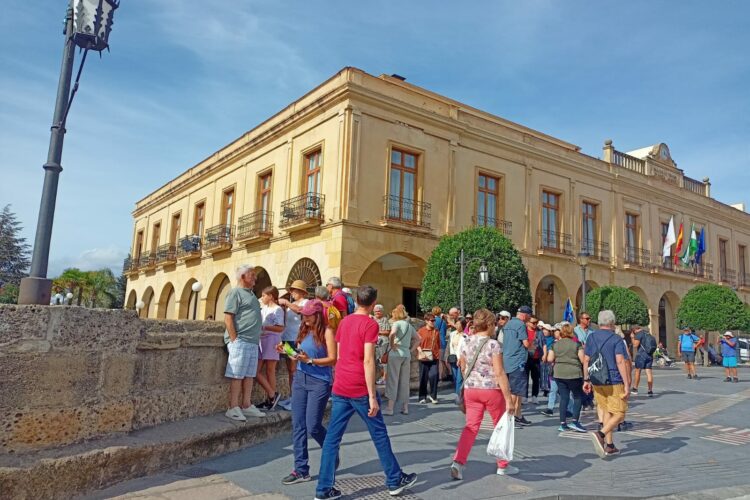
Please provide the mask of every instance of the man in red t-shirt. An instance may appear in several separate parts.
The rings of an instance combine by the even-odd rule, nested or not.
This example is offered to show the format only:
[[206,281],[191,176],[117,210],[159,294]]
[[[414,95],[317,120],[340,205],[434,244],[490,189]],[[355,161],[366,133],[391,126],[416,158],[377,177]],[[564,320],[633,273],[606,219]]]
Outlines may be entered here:
[[396,496],[416,482],[417,474],[407,474],[402,471],[393,452],[380,408],[380,401],[375,389],[376,371],[375,348],[378,339],[379,329],[377,322],[370,317],[377,300],[377,290],[370,286],[362,286],[357,289],[357,307],[354,313],[342,319],[337,330],[338,355],[332,391],[332,406],[329,424],[322,451],[322,459],[316,491],[316,499],[331,499],[341,497],[341,492],[334,487],[336,463],[342,439],[349,420],[356,413],[365,422],[385,473],[387,486],[391,495]]
[[347,300],[346,295],[342,290],[343,284],[339,277],[332,277],[327,280],[326,286],[332,303],[341,314],[342,318],[346,316],[348,312]]

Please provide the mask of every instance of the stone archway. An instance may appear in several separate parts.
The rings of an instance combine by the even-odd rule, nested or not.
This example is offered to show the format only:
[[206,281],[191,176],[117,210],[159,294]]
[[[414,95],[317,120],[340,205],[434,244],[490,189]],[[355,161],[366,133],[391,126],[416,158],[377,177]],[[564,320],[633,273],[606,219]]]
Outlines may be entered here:
[[194,311],[197,306],[195,299],[197,295],[192,290],[192,285],[198,281],[194,278],[190,278],[184,286],[180,295],[180,299],[178,317],[180,319],[192,319],[197,316]]
[[263,289],[272,286],[272,282],[269,274],[264,267],[255,267],[256,277],[256,282],[253,288],[253,292],[259,300]]
[[300,279],[306,283],[307,287],[307,291],[310,296],[314,295],[315,288],[322,285],[322,278],[317,264],[311,258],[302,258],[296,262],[290,271],[285,286],[287,292],[293,281]]
[[566,301],[569,298],[568,291],[563,282],[560,278],[554,275],[546,275],[538,283],[535,290],[534,300],[535,304],[534,311],[536,317],[548,323],[554,323],[562,320]]
[[142,300],[144,304],[144,306],[140,312],[140,318],[154,318],[154,293],[153,289],[150,285],[144,292],[142,296]]
[[[577,319],[581,311],[581,307],[583,303],[583,286],[579,285],[576,295],[574,307]],[[586,290],[587,294],[593,290],[599,287],[598,283],[592,280],[586,280]]]
[[205,310],[203,319],[208,320],[216,320],[217,316],[223,316],[224,304],[228,293],[231,288],[231,283],[228,276],[223,273],[219,273],[212,281],[206,293]]
[[137,301],[137,294],[135,290],[131,290],[129,294],[128,293],[128,298],[125,305],[125,309],[130,310],[135,310],[135,306]]
[[426,262],[418,256],[409,253],[395,252],[382,255],[369,264],[357,281],[357,285],[370,285],[378,289],[378,302],[384,306],[386,311],[391,311],[397,304],[404,304],[409,315],[415,318],[419,313],[419,298]]
[[676,293],[672,291],[667,291],[661,296],[658,306],[658,332],[653,332],[658,341],[664,345],[670,353],[676,353],[676,348],[678,328],[676,321],[676,313],[679,306],[680,300]]
[[176,319],[176,295],[174,287],[171,283],[167,283],[163,288],[157,304],[157,318],[166,319]]

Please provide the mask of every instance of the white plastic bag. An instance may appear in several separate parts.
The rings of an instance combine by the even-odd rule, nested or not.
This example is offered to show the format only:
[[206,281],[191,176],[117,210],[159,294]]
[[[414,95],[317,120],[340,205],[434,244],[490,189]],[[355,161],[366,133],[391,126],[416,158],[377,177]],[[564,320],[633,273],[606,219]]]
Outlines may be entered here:
[[499,420],[490,438],[487,448],[487,454],[501,460],[513,461],[514,437],[514,417],[506,412]]

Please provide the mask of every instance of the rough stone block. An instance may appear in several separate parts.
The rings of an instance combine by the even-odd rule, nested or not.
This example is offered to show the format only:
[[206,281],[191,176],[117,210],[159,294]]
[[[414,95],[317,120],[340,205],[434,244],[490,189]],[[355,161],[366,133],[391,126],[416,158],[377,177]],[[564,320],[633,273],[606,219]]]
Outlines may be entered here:
[[84,437],[82,432],[84,428],[82,420],[84,410],[80,408],[61,408],[45,411],[28,409],[19,411],[13,415],[7,426],[7,434],[3,438],[4,452],[19,452],[71,443]]
[[30,306],[0,305],[0,346],[9,342],[20,339],[42,339],[46,338],[50,319],[50,311],[55,308],[47,306]]
[[52,308],[52,326],[49,339],[56,350],[95,351],[115,351],[134,352],[141,335],[141,324],[134,311],[122,310],[89,309],[81,307],[67,307],[58,309]]
[[217,412],[226,408],[228,393],[228,385],[224,386],[204,386],[176,388],[171,390],[156,391],[133,398],[134,408],[133,429],[139,429],[163,423]]
[[103,399],[121,398],[126,396],[133,392],[136,368],[137,356],[130,354],[122,354],[118,353],[104,356],[102,360],[101,371],[101,387],[100,394]]

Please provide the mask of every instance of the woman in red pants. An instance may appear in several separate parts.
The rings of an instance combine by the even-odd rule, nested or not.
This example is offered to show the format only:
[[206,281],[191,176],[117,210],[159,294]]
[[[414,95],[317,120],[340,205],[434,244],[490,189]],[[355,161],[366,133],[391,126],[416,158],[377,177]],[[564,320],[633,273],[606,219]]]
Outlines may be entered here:
[[[479,309],[473,316],[475,334],[466,339],[460,354],[459,364],[464,374],[464,398],[466,409],[466,424],[460,437],[451,467],[451,478],[458,480],[463,479],[462,472],[481,425],[486,410],[489,412],[495,426],[506,410],[506,401],[510,401],[510,388],[508,378],[503,367],[502,349],[499,343],[491,338],[495,323],[495,316],[488,309]],[[509,465],[508,461],[497,460],[497,475],[517,474],[518,469]],[[508,406],[507,411],[513,416],[514,408]]]

